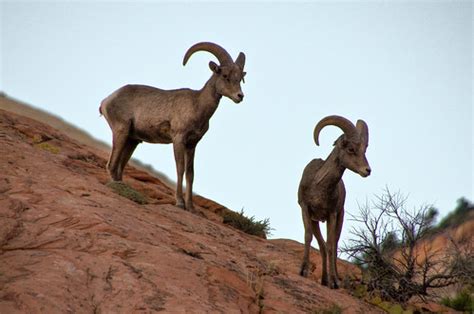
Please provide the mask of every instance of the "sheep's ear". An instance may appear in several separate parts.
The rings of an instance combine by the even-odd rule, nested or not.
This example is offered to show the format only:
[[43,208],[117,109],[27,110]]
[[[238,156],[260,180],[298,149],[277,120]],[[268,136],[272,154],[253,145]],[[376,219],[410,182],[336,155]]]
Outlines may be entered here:
[[221,71],[220,65],[219,67],[215,62],[211,61],[209,63],[209,67],[214,73],[219,74]]
[[235,59],[235,64],[238,65],[243,71],[245,64],[245,60],[246,58],[244,53],[240,52],[236,60]]

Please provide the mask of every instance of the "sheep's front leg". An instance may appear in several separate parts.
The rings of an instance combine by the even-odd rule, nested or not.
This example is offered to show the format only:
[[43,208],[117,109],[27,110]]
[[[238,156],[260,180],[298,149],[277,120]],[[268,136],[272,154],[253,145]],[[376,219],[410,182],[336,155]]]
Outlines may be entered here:
[[185,165],[185,146],[182,140],[177,139],[173,142],[173,146],[176,165],[177,173],[177,177],[176,200],[176,206],[184,209],[185,205],[183,197],[182,187],[183,177]]
[[323,238],[318,221],[311,221],[311,224],[313,233],[317,240],[321,257],[322,263],[321,284],[325,286],[328,286],[328,284],[327,259],[327,254],[326,243]]
[[329,259],[329,287],[332,289],[338,289],[338,282],[336,274],[337,246],[337,237],[338,239],[337,230],[337,225],[336,227],[337,219],[337,213],[331,213],[327,222],[328,255]]
[[311,227],[311,223],[310,219],[309,214],[305,205],[300,204],[300,205],[302,209],[302,215],[304,226],[305,231],[305,235],[304,240],[305,238],[304,253],[303,260],[300,271],[300,275],[307,278],[308,274],[310,261],[309,259],[310,249],[313,233],[312,235]]
[[194,163],[195,147],[191,148],[187,148],[186,151],[185,161],[186,167],[185,174],[186,172],[186,209],[190,211],[195,211],[193,204],[192,195],[192,190],[194,175]]

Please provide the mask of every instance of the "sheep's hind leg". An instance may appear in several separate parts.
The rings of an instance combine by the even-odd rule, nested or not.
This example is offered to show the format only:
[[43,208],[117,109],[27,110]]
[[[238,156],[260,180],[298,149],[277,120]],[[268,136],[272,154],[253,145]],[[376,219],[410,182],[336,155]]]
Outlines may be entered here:
[[130,159],[134,151],[139,143],[139,141],[129,138],[126,141],[126,142],[122,151],[122,153],[119,158],[118,165],[117,174],[118,172],[118,177],[122,178],[123,172],[126,165]]
[[113,181],[122,181],[122,176],[120,171],[118,171],[120,157],[123,153],[127,141],[128,133],[128,129],[123,129],[118,132],[117,131],[113,132],[113,141],[111,154],[109,160],[107,164],[107,169]]

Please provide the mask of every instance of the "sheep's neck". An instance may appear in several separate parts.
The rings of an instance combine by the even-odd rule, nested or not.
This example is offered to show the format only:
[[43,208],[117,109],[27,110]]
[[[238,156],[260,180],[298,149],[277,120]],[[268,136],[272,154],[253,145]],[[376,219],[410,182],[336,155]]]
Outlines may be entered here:
[[199,92],[198,100],[199,110],[205,118],[210,119],[216,110],[222,95],[218,94],[216,88],[216,79],[217,79],[214,73],[208,81],[207,81],[205,85]]
[[315,184],[320,187],[326,187],[327,190],[335,189],[337,185],[341,179],[345,169],[344,167],[340,165],[339,156],[339,152],[337,147],[335,147],[330,154],[321,167],[317,172],[315,178]]

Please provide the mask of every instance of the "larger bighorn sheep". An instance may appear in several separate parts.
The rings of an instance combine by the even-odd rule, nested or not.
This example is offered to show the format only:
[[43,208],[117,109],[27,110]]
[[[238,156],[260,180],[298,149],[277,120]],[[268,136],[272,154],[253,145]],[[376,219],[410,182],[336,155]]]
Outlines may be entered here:
[[[314,142],[319,146],[319,133],[326,125],[334,125],[343,130],[344,134],[339,137],[334,144],[334,148],[326,160],[318,159],[313,159],[304,169],[298,192],[298,202],[301,207],[305,232],[305,244],[303,261],[299,275],[308,276],[310,246],[313,234],[318,241],[322,262],[322,273],[321,284],[334,289],[338,288],[336,263],[337,253],[337,247],[343,224],[345,195],[346,194],[342,176],[346,168],[366,177],[370,175],[371,169],[365,155],[368,144],[368,126],[363,120],[358,120],[356,126],[344,117],[338,116],[328,116],[319,121],[314,130]],[[327,221],[327,244],[323,239],[318,222]],[[329,260],[329,283],[328,281],[327,264]]]
[[[172,90],[164,90],[153,87],[141,85],[127,85],[117,90],[101,102],[99,110],[105,117],[113,133],[113,146],[107,166],[107,170],[114,181],[121,181],[124,168],[138,144],[143,141],[152,143],[173,144],[177,173],[176,205],[190,211],[194,211],[192,199],[192,187],[194,175],[194,157],[196,145],[207,131],[209,127],[209,120],[217,108],[221,97],[225,96],[237,103],[241,102],[244,96],[240,84],[244,77],[245,56],[241,51],[234,63],[228,52],[219,45],[208,42],[201,42],[190,47],[184,56],[183,65],[185,65],[192,54],[198,51],[206,51],[211,53],[218,59],[220,66],[211,60],[208,65],[213,73],[201,90],[192,90],[187,88]],[[186,200],[183,199],[182,184],[184,172],[186,172]]]

